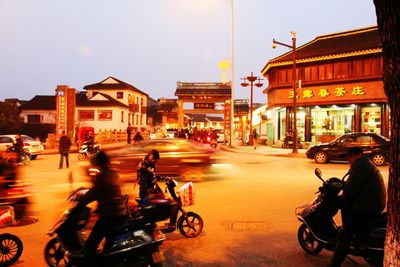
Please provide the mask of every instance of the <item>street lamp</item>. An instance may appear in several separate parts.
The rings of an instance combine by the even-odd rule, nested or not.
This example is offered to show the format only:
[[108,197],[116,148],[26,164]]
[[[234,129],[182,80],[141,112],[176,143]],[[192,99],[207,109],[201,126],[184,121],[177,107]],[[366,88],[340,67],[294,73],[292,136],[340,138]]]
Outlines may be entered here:
[[[240,78],[244,81],[240,84],[244,87],[246,87],[250,85],[250,123],[250,130],[249,141],[250,145],[253,145],[253,139],[252,128],[253,108],[253,84],[256,80],[259,81],[254,84],[256,87],[260,87],[264,85],[261,82],[262,79],[257,77],[258,76],[253,76],[253,72],[251,72],[251,75],[243,78]],[[248,80],[250,83],[250,84],[247,82]]]
[[273,38],[272,44],[272,48],[276,48],[278,44],[289,48],[292,49],[293,63],[292,75],[293,79],[293,125],[292,129],[293,137],[293,148],[292,152],[293,154],[297,154],[298,153],[297,144],[297,96],[296,79],[297,81],[296,74],[296,32],[293,31],[291,32],[292,36],[292,45],[288,45],[277,41]]

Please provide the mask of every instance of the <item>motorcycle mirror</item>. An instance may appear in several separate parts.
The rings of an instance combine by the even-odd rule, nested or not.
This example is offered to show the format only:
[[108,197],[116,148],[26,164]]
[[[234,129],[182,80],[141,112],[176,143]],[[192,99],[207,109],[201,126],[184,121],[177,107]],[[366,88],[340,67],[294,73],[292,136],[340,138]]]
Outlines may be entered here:
[[322,172],[319,168],[315,168],[315,175],[320,179],[323,181],[322,176]]

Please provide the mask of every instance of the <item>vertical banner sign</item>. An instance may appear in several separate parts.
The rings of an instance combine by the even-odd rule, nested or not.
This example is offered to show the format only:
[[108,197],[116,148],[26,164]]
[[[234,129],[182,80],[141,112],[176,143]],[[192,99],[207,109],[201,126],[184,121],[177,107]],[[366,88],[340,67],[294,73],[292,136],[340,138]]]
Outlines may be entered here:
[[61,135],[63,130],[66,130],[67,116],[67,86],[57,86],[56,91],[56,133],[57,135]]
[[230,100],[226,100],[224,104],[224,127],[225,133],[229,133],[230,127],[230,118],[231,114],[230,105]]

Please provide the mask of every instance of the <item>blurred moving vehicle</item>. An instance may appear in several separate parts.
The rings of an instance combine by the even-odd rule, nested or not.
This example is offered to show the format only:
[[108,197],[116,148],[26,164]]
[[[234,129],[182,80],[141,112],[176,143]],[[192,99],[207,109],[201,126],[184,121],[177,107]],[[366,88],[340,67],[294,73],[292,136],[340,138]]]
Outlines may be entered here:
[[365,155],[369,157],[373,161],[375,165],[380,166],[384,165],[389,156],[390,139],[374,133],[366,133],[356,132],[354,133],[347,133],[328,143],[324,143],[312,146],[306,151],[306,156],[310,159],[314,159],[316,163],[322,164],[332,160],[346,161],[345,154],[349,147],[358,147],[362,149]]
[[[44,147],[40,140],[35,140],[35,139],[27,135],[21,135],[24,145],[24,149],[26,149],[29,154],[31,159],[36,159],[38,155],[42,154],[44,150]],[[12,147],[16,139],[15,134],[13,135],[0,135],[0,152],[4,152],[6,151],[8,147]]]
[[223,158],[218,156],[217,152],[209,147],[203,147],[192,143],[184,139],[170,139],[158,139],[146,140],[132,146],[127,147],[109,152],[113,166],[117,169],[121,179],[136,177],[137,166],[151,149],[155,149],[159,151],[160,155],[160,159],[156,166],[156,171],[157,175],[163,175],[179,177],[183,181],[200,181],[204,179],[206,175],[212,172],[213,164],[223,163]]

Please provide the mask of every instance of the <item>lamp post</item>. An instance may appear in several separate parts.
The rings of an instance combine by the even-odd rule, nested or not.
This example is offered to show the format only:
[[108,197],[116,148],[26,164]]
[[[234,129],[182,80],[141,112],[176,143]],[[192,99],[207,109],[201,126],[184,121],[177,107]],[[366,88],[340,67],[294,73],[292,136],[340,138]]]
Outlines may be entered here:
[[[244,87],[246,87],[250,85],[250,113],[250,130],[249,141],[250,145],[253,145],[253,138],[252,129],[253,107],[253,82],[256,87],[260,87],[264,85],[261,82],[262,79],[257,77],[258,76],[253,76],[253,72],[251,72],[251,75],[243,78],[240,78],[244,81],[240,84]],[[254,83],[257,79],[258,82]],[[250,84],[247,82],[248,80],[250,83]]]
[[292,73],[293,81],[293,124],[292,128],[293,144],[293,148],[292,152],[293,154],[297,154],[298,153],[297,144],[297,94],[296,79],[297,81],[296,74],[296,32],[293,31],[291,32],[292,36],[292,45],[288,45],[277,41],[273,38],[272,44],[272,48],[276,49],[277,45],[281,45],[289,48],[292,49],[293,65]]

